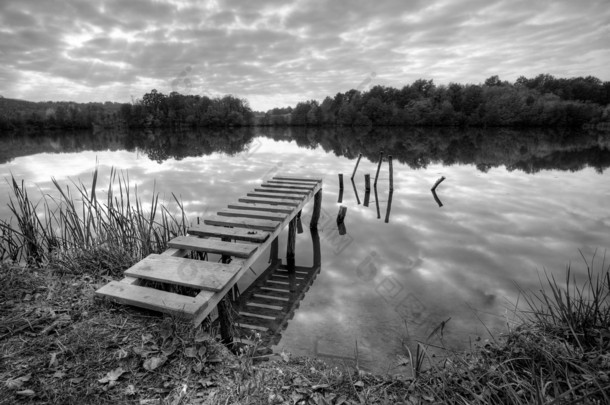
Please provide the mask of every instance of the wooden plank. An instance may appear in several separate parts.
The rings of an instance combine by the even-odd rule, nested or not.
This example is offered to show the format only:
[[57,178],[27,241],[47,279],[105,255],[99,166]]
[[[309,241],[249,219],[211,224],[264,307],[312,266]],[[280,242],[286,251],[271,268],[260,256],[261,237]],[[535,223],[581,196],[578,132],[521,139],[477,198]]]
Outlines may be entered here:
[[273,198],[257,197],[247,196],[245,197],[238,198],[239,203],[240,202],[261,204],[278,205],[286,205],[295,207],[299,205],[299,201],[292,200],[288,199],[281,199]]
[[154,254],[152,254],[147,257],[124,272],[125,275],[160,282],[183,286],[216,292],[221,290],[230,282],[240,270],[240,266],[235,264],[227,264]]
[[276,183],[265,183],[261,185],[261,187],[266,188],[281,188],[288,189],[303,190],[310,191],[316,186],[312,184],[307,184],[281,183],[280,184]]
[[274,176],[273,179],[278,180],[290,180],[307,182],[320,183],[322,180],[322,178],[311,178],[295,176]]
[[289,214],[293,212],[294,208],[293,206],[283,205],[259,204],[255,203],[233,203],[228,205],[228,208],[232,209],[241,210],[249,210],[258,211],[275,212]]
[[272,180],[268,180],[265,184],[272,184],[280,186],[287,185],[292,185],[304,187],[313,188],[318,184],[316,183],[308,182],[304,181],[292,180],[278,180],[270,179]]
[[209,216],[204,219],[205,224],[211,225],[236,227],[240,228],[255,229],[266,231],[275,231],[280,224],[280,222],[276,221],[258,219],[240,218],[236,218],[217,216]]
[[282,222],[288,214],[268,212],[262,211],[242,210],[230,209],[224,209],[217,212],[218,215],[222,216],[235,217],[251,218],[258,219],[263,219]]
[[172,248],[203,252],[214,253],[237,257],[246,258],[253,254],[257,247],[258,246],[253,244],[237,243],[207,239],[191,236],[178,236],[168,242],[168,246]]
[[96,291],[97,295],[104,296],[113,301],[128,305],[131,305],[165,313],[170,313],[174,315],[188,317],[193,317],[196,312],[201,309],[202,303],[198,297],[191,297],[146,287],[128,284],[117,281],[112,281]]
[[266,309],[270,310],[281,311],[284,309],[283,307],[275,305],[264,304],[252,302],[249,302],[245,304],[248,306]]
[[259,231],[250,231],[238,228],[230,228],[219,226],[215,226],[203,224],[192,225],[188,230],[189,234],[197,236],[215,237],[224,238],[230,238],[233,240],[238,240],[259,243],[264,242],[269,236],[269,232]]
[[268,330],[268,328],[256,325],[247,324],[243,323],[236,322],[235,325],[236,326],[245,329],[262,331],[263,332],[267,332]]
[[257,192],[270,193],[275,193],[290,194],[303,195],[303,196],[307,195],[311,192],[310,191],[304,190],[299,190],[287,188],[268,188],[258,187],[260,188],[256,188],[253,190]]
[[308,196],[302,195],[286,194],[274,193],[252,192],[248,193],[247,192],[247,196],[253,197],[268,198],[283,199],[300,200],[298,201],[303,200],[303,199]]

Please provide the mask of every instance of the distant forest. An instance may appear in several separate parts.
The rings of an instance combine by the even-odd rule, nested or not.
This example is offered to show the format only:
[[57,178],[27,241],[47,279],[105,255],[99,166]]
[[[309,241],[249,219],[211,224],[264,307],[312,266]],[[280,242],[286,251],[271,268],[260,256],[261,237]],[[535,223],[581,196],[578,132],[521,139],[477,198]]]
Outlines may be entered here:
[[213,127],[269,126],[354,127],[407,126],[500,127],[575,127],[610,122],[610,82],[603,82],[596,77],[556,78],[546,73],[530,79],[522,76],[513,83],[503,81],[497,76],[490,77],[482,84],[461,84],[437,85],[431,80],[420,79],[399,89],[377,85],[363,92],[354,89],[325,98],[321,103],[315,100],[300,102],[295,107],[276,108],[266,112],[253,112],[247,100],[229,95],[217,98],[195,95],[184,95],[174,92],[167,95],[154,90],[131,103],[115,103],[31,102],[0,98],[0,130],[8,131],[61,129],[114,128],[164,128],[181,129]]

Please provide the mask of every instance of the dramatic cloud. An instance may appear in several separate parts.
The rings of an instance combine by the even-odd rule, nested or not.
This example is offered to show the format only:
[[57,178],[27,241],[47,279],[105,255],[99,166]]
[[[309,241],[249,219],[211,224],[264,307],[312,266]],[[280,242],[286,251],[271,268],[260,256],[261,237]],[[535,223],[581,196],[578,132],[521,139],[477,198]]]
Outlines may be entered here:
[[263,110],[277,106],[292,105],[301,100],[322,98],[340,91],[377,84],[400,87],[419,78],[433,79],[439,84],[453,82],[480,83],[493,74],[511,82],[521,75],[530,77],[543,72],[563,77],[590,75],[609,81],[610,51],[606,43],[609,32],[610,10],[605,1],[572,2],[567,0],[537,2],[499,0],[495,1],[471,0],[456,2],[437,0],[320,1],[314,0],[240,2],[236,0],[216,0],[200,1],[178,0],[151,1],[137,0],[64,1],[4,0],[0,5],[0,94],[6,97],[34,100],[115,101],[125,102],[154,88],[166,94],[174,90],[184,93],[215,95],[232,94],[249,99],[254,109]]

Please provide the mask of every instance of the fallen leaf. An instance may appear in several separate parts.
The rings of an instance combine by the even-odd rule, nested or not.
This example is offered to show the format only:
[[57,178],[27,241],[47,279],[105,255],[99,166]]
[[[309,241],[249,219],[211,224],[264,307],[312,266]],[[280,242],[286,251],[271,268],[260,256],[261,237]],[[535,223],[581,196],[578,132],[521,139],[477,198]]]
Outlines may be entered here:
[[66,373],[63,371],[58,371],[60,370],[56,371],[53,375],[54,378],[61,378],[65,377]]
[[187,347],[184,351],[185,356],[191,358],[193,358],[197,357],[197,351],[195,347]]
[[81,383],[84,379],[84,377],[74,377],[76,378],[72,378],[68,381],[72,384],[77,384]]
[[24,382],[28,382],[31,378],[31,374],[27,374],[27,375],[6,381],[5,386],[10,389],[18,389],[22,387]]
[[315,390],[320,390],[329,388],[329,385],[327,384],[318,384],[320,385],[316,385],[312,386],[312,390],[317,391]]
[[282,351],[280,354],[281,357],[284,362],[288,363],[290,360],[290,353],[289,353]]
[[202,357],[207,353],[207,347],[203,345],[199,348],[198,353],[198,354],[201,358]]
[[148,348],[138,347],[134,347],[133,350],[136,354],[142,357],[146,357],[151,354],[154,354],[158,352],[158,350],[153,350]]
[[149,358],[144,362],[143,367],[148,371],[152,371],[163,365],[167,360],[167,357],[163,356],[159,356],[157,357],[153,357]]
[[402,355],[398,355],[398,365],[401,366],[405,366],[409,364],[410,362],[409,358],[406,357]]
[[25,390],[24,390],[16,392],[17,395],[19,395],[31,397],[35,396],[35,392],[33,390],[29,389]]
[[206,341],[208,341],[212,339],[210,334],[201,330],[199,330],[194,338],[195,342],[200,343]]
[[49,363],[48,368],[53,368],[57,367],[58,363],[57,358],[57,353],[53,352],[52,354],[51,352],[51,358]]
[[165,340],[172,336],[173,330],[171,320],[167,319],[162,322],[162,323],[160,327],[160,335],[163,340]]
[[122,367],[119,367],[115,369],[110,371],[106,374],[106,376],[101,379],[97,381],[103,384],[106,383],[111,383],[115,381],[125,372]]
[[130,396],[132,396],[136,394],[135,388],[133,384],[129,384],[125,389],[125,395]]
[[355,382],[354,385],[355,387],[364,388],[364,384],[363,382],[359,380],[360,381]]

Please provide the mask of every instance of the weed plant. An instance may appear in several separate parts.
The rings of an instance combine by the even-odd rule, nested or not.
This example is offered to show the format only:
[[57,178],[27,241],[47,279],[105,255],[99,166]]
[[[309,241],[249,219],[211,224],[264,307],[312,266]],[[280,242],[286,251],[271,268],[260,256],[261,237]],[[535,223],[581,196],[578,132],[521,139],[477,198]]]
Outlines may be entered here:
[[177,214],[173,214],[165,205],[159,203],[159,195],[154,189],[149,207],[142,203],[137,188],[131,189],[128,175],[111,169],[106,198],[100,199],[97,194],[98,168],[92,174],[91,186],[87,187],[79,180],[63,187],[57,180],[53,179],[55,195],[45,194],[37,201],[31,198],[23,182],[19,183],[13,176],[10,181],[12,193],[8,205],[13,217],[8,221],[0,220],[0,259],[37,267],[49,265],[63,272],[107,274],[117,275],[134,263],[152,253],[159,253],[165,250],[170,239],[186,232],[187,222],[183,204],[173,193],[172,196],[178,208]]

